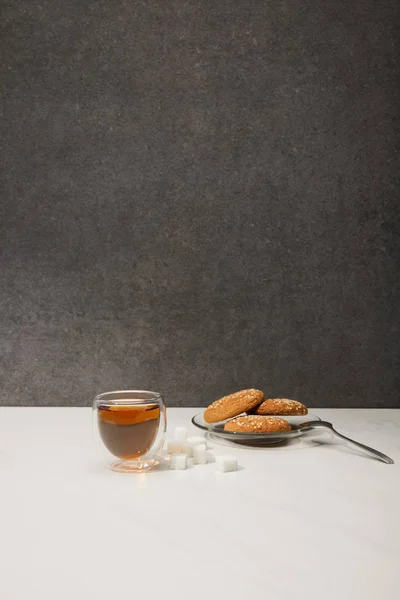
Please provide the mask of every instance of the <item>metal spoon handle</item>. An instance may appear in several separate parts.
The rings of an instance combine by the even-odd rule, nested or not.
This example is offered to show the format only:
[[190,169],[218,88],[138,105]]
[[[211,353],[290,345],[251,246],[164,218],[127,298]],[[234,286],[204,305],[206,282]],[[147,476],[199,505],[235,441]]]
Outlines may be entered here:
[[311,421],[300,426],[300,429],[305,430],[317,428],[321,427],[326,428],[333,432],[337,436],[342,439],[351,444],[378,458],[384,462],[388,464],[394,464],[394,462],[391,458],[377,450],[370,447],[345,436],[336,431],[331,423],[324,421]]

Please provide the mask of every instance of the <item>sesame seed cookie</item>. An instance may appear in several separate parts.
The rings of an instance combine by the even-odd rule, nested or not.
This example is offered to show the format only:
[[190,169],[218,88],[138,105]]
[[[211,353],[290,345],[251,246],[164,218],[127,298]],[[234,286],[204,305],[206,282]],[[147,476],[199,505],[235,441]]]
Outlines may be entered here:
[[261,415],[306,415],[308,411],[307,407],[298,401],[281,398],[276,398],[274,399],[265,399],[261,404],[251,411],[252,414]]
[[254,408],[262,402],[264,398],[264,395],[262,391],[255,389],[246,389],[226,396],[212,403],[204,412],[204,420],[208,423],[213,423],[225,420],[238,415],[244,412],[249,411]]
[[291,430],[290,424],[285,420],[278,417],[272,417],[257,415],[248,415],[235,418],[225,423],[224,428],[225,431],[235,432],[264,433],[287,432]]

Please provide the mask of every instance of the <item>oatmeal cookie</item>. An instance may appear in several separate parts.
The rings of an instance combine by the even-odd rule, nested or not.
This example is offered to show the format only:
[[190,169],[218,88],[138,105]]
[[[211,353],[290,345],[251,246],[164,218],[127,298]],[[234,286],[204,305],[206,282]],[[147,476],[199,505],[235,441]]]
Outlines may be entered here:
[[225,420],[236,416],[244,412],[249,411],[259,405],[264,400],[264,395],[262,391],[255,389],[245,389],[222,398],[212,403],[204,412],[204,420],[208,423],[213,423]]
[[298,401],[281,398],[276,398],[274,399],[266,399],[254,409],[250,411],[252,414],[261,415],[306,415],[308,411],[307,407]]
[[278,417],[272,417],[257,415],[248,415],[235,418],[225,423],[224,428],[225,431],[236,432],[265,433],[286,432],[291,430],[290,424],[285,420]]

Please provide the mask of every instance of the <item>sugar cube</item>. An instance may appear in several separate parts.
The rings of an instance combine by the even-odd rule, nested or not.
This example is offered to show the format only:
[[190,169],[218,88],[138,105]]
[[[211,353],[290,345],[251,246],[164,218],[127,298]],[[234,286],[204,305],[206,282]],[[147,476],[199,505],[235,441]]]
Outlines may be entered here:
[[182,452],[182,442],[174,440],[168,440],[167,445],[167,452],[172,455],[173,454],[181,454]]
[[238,461],[236,457],[230,456],[217,456],[216,459],[217,469],[221,472],[226,472],[237,471],[238,469]]
[[204,437],[200,436],[192,436],[187,439],[188,443],[189,443],[193,446],[200,444],[206,444],[206,441]]
[[172,470],[185,470],[187,467],[187,455],[185,454],[173,454],[170,456],[169,467]]
[[194,464],[206,464],[207,462],[206,448],[206,444],[202,444],[194,445],[193,448],[193,458]]
[[187,440],[187,433],[188,435],[187,428],[185,427],[176,427],[174,433],[174,439],[177,441],[183,442]]
[[192,457],[193,455],[193,445],[187,441],[182,444],[182,452],[186,454],[187,454],[188,457]]

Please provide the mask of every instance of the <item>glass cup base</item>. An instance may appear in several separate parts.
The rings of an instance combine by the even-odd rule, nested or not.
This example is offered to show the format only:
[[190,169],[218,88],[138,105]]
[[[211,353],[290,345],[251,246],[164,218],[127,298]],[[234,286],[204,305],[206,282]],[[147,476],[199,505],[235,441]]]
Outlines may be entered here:
[[127,461],[121,460],[114,462],[110,465],[110,469],[117,472],[126,473],[141,473],[146,472],[150,470],[159,464],[159,461],[155,459],[149,459],[147,460],[131,460]]

